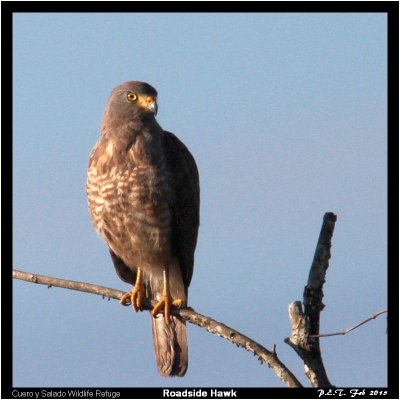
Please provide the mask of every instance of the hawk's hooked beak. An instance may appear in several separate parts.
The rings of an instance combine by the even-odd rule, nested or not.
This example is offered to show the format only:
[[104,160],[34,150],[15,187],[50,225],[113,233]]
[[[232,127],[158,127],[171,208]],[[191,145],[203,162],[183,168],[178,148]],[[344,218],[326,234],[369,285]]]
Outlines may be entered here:
[[147,108],[155,114],[153,115],[157,115],[158,107],[156,100],[152,101],[154,102],[149,103]]
[[157,102],[155,97],[153,96],[144,96],[146,97],[141,97],[139,98],[139,102],[140,106],[154,113],[154,115],[156,115],[158,110]]

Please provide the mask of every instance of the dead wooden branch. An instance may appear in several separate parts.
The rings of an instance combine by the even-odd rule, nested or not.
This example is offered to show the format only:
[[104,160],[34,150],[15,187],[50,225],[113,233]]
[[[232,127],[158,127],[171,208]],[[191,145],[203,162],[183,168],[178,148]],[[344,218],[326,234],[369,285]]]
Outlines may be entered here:
[[304,312],[300,300],[289,305],[289,314],[292,330],[291,337],[284,340],[294,349],[304,362],[305,372],[313,387],[333,387],[329,380],[323,362],[319,342],[320,313],[324,307],[323,300],[323,285],[325,281],[326,272],[329,265],[331,241],[335,224],[337,218],[335,214],[329,212],[324,215],[323,223],[309,274],[307,285],[305,287],[303,296]]

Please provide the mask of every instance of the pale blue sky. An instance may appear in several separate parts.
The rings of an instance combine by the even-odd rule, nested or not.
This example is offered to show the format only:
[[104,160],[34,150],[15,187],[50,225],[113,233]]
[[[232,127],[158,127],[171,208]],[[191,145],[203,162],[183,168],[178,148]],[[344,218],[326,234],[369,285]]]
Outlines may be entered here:
[[[127,80],[143,80],[155,86],[159,93],[159,124],[178,135],[197,159],[201,182],[201,224],[193,279],[189,292],[189,304],[199,312],[224,322],[271,349],[275,343],[280,359],[308,386],[301,361],[283,341],[290,333],[288,303],[301,299],[325,211],[338,214],[324,296],[325,307],[321,319],[321,333],[345,329],[386,307],[387,290],[387,175],[386,14],[358,13],[327,14],[153,13],[14,14],[13,191],[13,251],[15,268],[41,274],[91,282],[123,290],[130,288],[116,276],[106,248],[91,226],[86,204],[85,184],[88,156],[98,137],[104,106],[113,87]],[[163,379],[157,373],[151,338],[150,316],[91,295],[15,281],[13,296],[13,382],[15,386],[107,387],[152,386],[196,387],[207,386],[284,386],[272,371],[246,352],[189,324],[189,368],[185,378]],[[386,319],[382,317],[345,336],[321,339],[323,357],[331,382],[337,386],[386,386]]]

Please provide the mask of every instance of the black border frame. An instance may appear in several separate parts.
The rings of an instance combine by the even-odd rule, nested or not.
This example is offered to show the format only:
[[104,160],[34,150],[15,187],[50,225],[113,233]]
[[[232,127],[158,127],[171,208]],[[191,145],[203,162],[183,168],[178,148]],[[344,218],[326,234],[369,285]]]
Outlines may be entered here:
[[[386,13],[388,20],[388,118],[388,204],[389,208],[388,227],[388,272],[389,276],[388,299],[388,388],[352,388],[366,391],[366,396],[356,396],[356,398],[399,398],[399,359],[398,355],[399,329],[399,254],[392,249],[398,249],[399,216],[398,212],[399,198],[399,185],[398,169],[391,164],[400,159],[398,150],[399,124],[399,6],[398,1],[346,2],[309,2],[253,2],[133,2],[129,1],[85,2],[27,2],[1,1],[2,37],[2,121],[2,180],[3,192],[1,208],[2,220],[3,235],[2,270],[2,339],[1,398],[14,398],[13,390],[41,392],[42,388],[12,388],[12,304],[9,300],[12,296],[12,255],[9,237],[12,232],[12,182],[9,152],[12,148],[12,82],[13,14],[21,12],[29,13],[40,12],[100,13],[135,12],[195,12],[199,13],[212,12],[242,12],[319,13],[340,12],[351,13]],[[275,388],[215,388],[219,390],[236,390],[236,398],[286,398],[290,399],[319,398],[318,389],[308,388],[297,389]],[[107,388],[120,393],[119,398],[163,398],[163,388]],[[329,395],[322,397],[336,397],[351,398],[350,388],[338,388],[341,392],[333,390]],[[79,390],[86,390],[87,395],[79,398],[101,398],[89,394],[97,389],[105,392],[106,388],[73,388]],[[387,395],[374,397],[368,394],[370,390],[387,390]],[[68,391],[72,388],[44,388],[48,392]],[[211,388],[202,388],[210,399]],[[195,391],[201,388],[186,388]]]

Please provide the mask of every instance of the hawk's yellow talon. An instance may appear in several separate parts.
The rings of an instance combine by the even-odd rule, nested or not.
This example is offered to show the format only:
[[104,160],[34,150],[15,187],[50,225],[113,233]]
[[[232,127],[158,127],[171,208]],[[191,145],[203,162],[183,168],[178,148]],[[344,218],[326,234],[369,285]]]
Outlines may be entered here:
[[171,322],[170,314],[171,307],[177,307],[177,308],[181,307],[183,303],[183,299],[172,299],[169,288],[169,281],[165,269],[163,273],[164,283],[164,287],[163,294],[160,300],[153,308],[152,314],[154,318],[163,308],[164,312],[164,318],[167,325]]
[[136,281],[134,286],[131,291],[126,293],[122,297],[121,295],[120,304],[125,305],[131,304],[135,311],[137,312],[142,308],[143,300],[145,295],[145,291],[144,287],[141,282],[142,278],[142,273],[140,268],[138,268],[137,273]]
[[177,307],[175,308],[180,308],[183,304],[183,300],[181,299],[176,299],[172,301],[172,306]]
[[119,303],[125,306],[130,305],[131,303],[131,292],[126,292],[128,293],[123,294],[120,299]]

